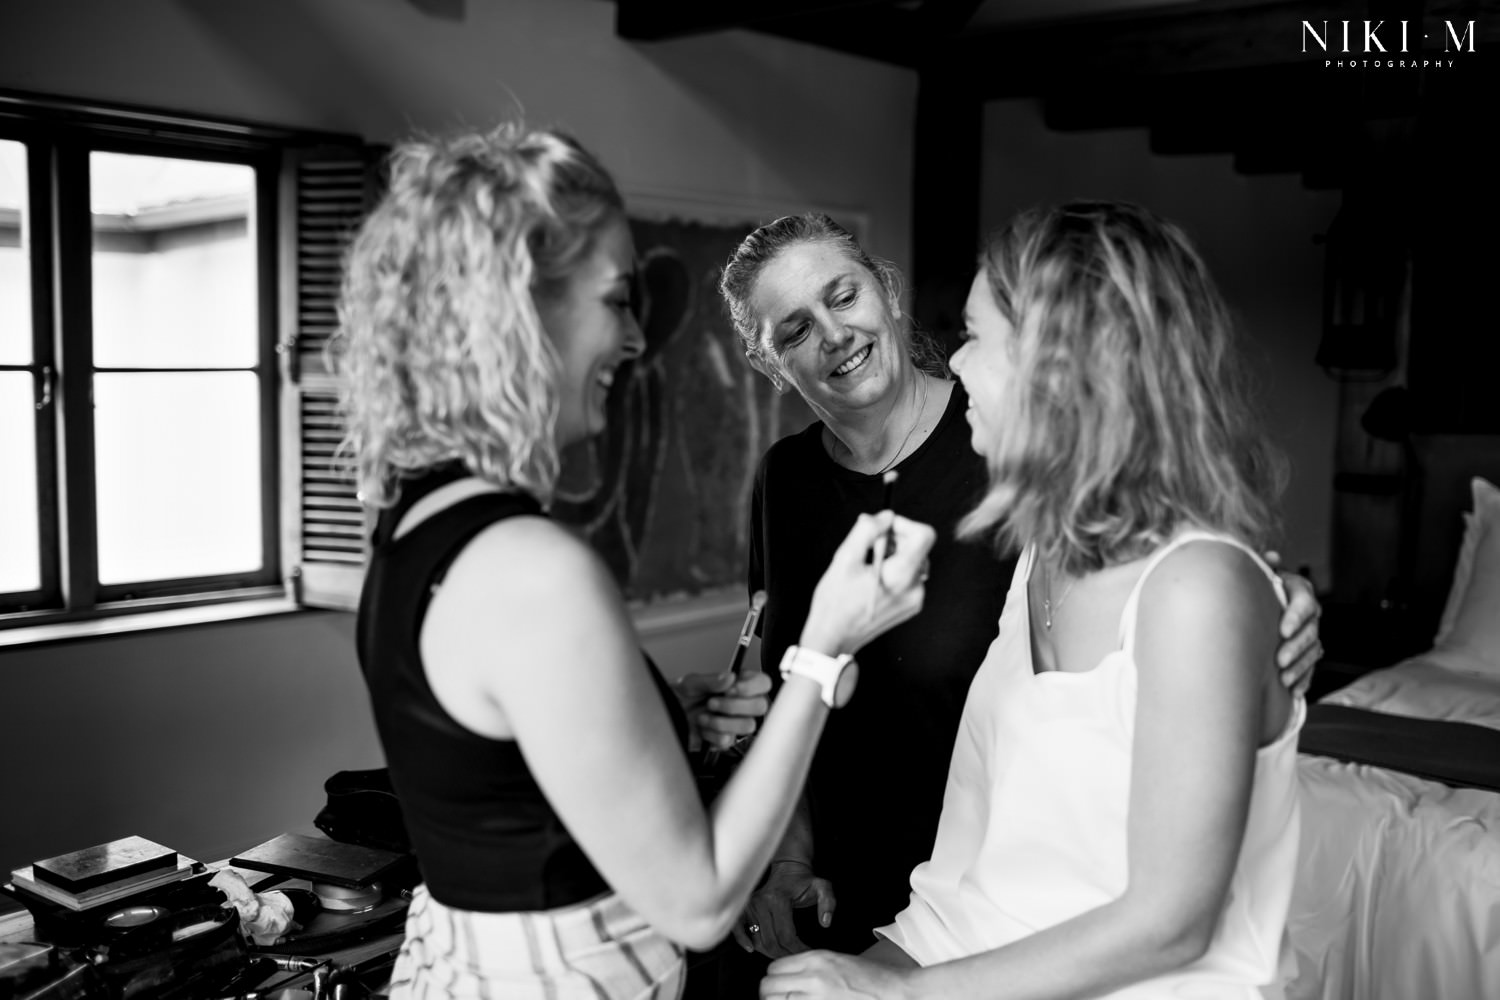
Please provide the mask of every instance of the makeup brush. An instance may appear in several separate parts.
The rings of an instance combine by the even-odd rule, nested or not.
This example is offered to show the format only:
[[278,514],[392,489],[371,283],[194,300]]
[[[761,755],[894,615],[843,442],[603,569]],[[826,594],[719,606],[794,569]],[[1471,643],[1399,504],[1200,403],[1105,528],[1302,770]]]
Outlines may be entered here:
[[[756,626],[766,603],[766,591],[757,589],[751,600],[751,604],[743,623],[728,670],[737,677],[749,672],[760,672],[757,664],[746,665],[745,660],[746,653],[753,638]],[[705,762],[709,765],[716,764],[723,751],[716,748],[709,748],[704,755]],[[734,742],[738,744],[749,737],[742,737]]]
[[[875,605],[882,582],[881,574],[884,560],[895,548],[894,519],[885,533],[884,544],[877,549],[875,560],[875,587],[871,593],[868,613],[873,615]],[[883,493],[881,510],[892,510],[893,488],[899,474],[894,470],[888,470],[882,475]]]

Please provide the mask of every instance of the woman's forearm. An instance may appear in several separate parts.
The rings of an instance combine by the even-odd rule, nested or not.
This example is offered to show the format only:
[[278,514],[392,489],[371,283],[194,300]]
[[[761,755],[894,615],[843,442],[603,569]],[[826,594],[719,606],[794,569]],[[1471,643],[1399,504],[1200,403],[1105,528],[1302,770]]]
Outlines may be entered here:
[[[811,862],[811,835],[802,794],[810,764],[829,711],[817,683],[798,675],[787,675],[753,747],[713,805],[708,819],[714,880],[705,915],[709,937],[722,938],[742,911],[751,891],[785,839],[788,849],[804,853],[797,859]],[[851,641],[815,609],[802,631],[801,646],[827,655],[838,653]],[[800,829],[790,830],[793,814],[802,812]]]
[[751,891],[782,842],[783,834],[801,797],[788,794],[788,790],[802,787],[829,710],[823,703],[817,683],[796,676],[787,678],[750,752],[736,770],[735,775],[714,802],[708,819],[713,873],[707,898],[700,901],[701,936],[713,941],[721,940],[742,911]]
[[1096,996],[1179,969],[1202,956],[1210,938],[1213,922],[1173,919],[1156,908],[1136,904],[1128,896],[1001,948],[906,973],[910,997],[979,1000],[990,997],[1008,1000],[1058,1000]]
[[[787,677],[753,747],[706,817],[700,813],[676,832],[682,849],[667,866],[682,874],[671,879],[670,920],[685,931],[676,937],[693,948],[722,938],[743,909],[751,891],[781,841],[804,784],[828,713],[820,682],[794,672]],[[837,550],[816,590],[798,645],[808,652],[831,657],[861,648],[866,642],[919,613],[923,602],[922,569],[936,533],[931,528],[898,517],[861,515]],[[894,533],[897,539],[895,555],[885,560],[879,577],[870,570],[866,555],[882,538]],[[846,686],[855,675],[844,674],[837,680]]]
[[788,824],[787,830],[773,856],[773,860],[790,860],[800,862],[812,869],[814,860],[814,844],[811,823],[811,817],[805,788],[798,797]]

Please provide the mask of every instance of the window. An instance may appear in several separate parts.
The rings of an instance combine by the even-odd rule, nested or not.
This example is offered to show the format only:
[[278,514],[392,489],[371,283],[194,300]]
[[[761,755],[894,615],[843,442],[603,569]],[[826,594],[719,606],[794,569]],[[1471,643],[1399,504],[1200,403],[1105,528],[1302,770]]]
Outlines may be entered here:
[[23,237],[29,206],[27,147],[15,141],[0,139],[0,468],[6,469],[7,487],[0,489],[0,592],[23,600],[42,591],[40,525],[37,475],[39,446],[35,408],[32,402],[33,386],[51,376],[49,366],[43,374],[35,356],[31,334],[32,307],[31,282],[27,241]]
[[332,330],[342,248],[365,206],[369,157],[357,142],[226,123],[195,122],[150,112],[67,108],[0,97],[0,470],[0,627],[68,620],[300,591],[307,561],[331,564],[341,605],[364,565],[362,518],[346,474],[332,461],[339,430],[331,415],[332,384],[320,367],[321,348]]

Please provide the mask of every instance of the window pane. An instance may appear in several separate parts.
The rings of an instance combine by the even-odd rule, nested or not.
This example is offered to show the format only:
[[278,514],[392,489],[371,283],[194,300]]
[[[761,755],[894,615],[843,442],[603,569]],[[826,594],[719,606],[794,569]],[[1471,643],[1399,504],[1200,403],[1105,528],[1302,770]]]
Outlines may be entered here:
[[32,338],[29,257],[26,242],[26,210],[28,203],[28,185],[25,147],[19,142],[0,139],[0,364],[29,364],[32,359]]
[[0,594],[36,590],[40,585],[40,576],[33,390],[33,376],[30,372],[0,371],[0,469],[4,470],[4,487],[0,489]]
[[247,372],[105,373],[95,376],[95,405],[99,583],[112,584],[246,572],[261,569],[261,460],[257,376]]
[[249,367],[257,364],[257,274],[250,220],[254,197],[255,172],[250,166],[98,152],[91,154],[90,168],[93,221],[93,316],[95,364],[100,367]]

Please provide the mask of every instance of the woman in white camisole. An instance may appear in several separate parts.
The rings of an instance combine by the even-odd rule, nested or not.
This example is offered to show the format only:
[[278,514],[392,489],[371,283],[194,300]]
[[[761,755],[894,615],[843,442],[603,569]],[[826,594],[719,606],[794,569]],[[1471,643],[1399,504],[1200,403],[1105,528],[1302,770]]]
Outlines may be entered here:
[[1268,543],[1281,467],[1255,421],[1225,308],[1201,260],[1179,229],[1132,205],[1077,203],[1022,215],[988,243],[965,310],[966,341],[950,363],[970,394],[973,447],[989,460],[991,489],[962,526],[966,534],[1026,542],[993,645],[970,690],[952,760],[933,856],[913,872],[911,902],[862,957],[813,952],[779,960],[762,983],[762,997],[1177,998],[1240,1000],[1278,994],[1276,974],[1296,860],[1299,818],[1294,751],[1305,708],[1269,671],[1284,594],[1276,577],[1254,552]]

